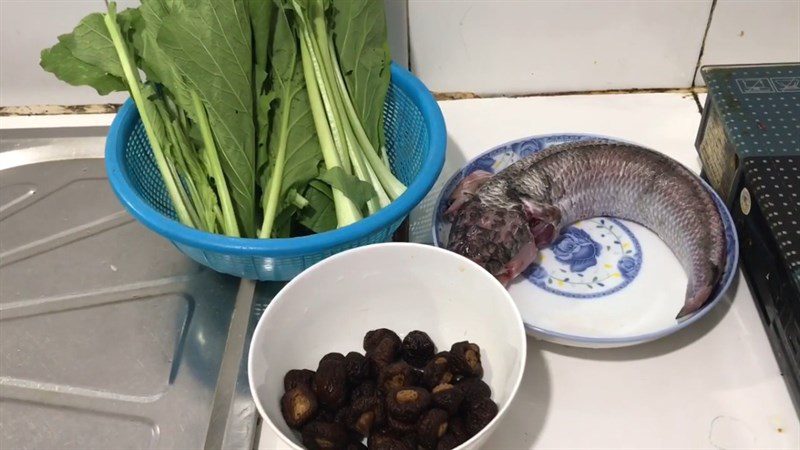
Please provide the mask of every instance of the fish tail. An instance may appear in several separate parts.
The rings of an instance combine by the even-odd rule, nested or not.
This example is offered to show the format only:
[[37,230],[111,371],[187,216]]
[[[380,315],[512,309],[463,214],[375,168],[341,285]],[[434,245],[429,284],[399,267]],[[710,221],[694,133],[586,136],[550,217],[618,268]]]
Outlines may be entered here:
[[676,316],[676,320],[681,321],[686,319],[691,314],[700,308],[706,301],[710,297],[713,287],[709,285],[703,287],[696,291],[692,288],[694,283],[690,282],[687,288],[686,300],[683,307]]

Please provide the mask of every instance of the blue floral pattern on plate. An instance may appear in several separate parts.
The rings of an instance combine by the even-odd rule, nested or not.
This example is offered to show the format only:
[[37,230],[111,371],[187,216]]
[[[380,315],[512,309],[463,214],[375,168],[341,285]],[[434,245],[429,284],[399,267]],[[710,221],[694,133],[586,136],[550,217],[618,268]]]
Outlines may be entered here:
[[642,265],[642,250],[638,240],[631,230],[618,220],[611,218],[597,218],[579,222],[566,228],[550,246],[540,250],[536,261],[522,274],[526,279],[541,289],[563,296],[573,298],[596,298],[611,294],[623,288],[636,278]]
[[561,235],[554,240],[551,246],[557,262],[568,264],[571,272],[577,273],[582,272],[591,267],[596,265],[603,248],[585,230],[572,226],[566,229]]

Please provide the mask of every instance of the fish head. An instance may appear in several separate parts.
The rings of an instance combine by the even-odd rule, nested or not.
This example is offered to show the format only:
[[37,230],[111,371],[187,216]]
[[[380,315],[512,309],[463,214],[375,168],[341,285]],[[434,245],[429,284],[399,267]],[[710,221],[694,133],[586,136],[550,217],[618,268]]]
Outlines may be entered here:
[[471,198],[473,198],[480,187],[490,180],[493,174],[489,172],[481,170],[476,170],[465,177],[456,187],[450,197],[451,203],[449,207],[445,212],[445,216],[448,220],[452,220],[460,208]]
[[535,260],[538,250],[525,209],[520,205],[509,207],[501,207],[485,204],[477,197],[473,197],[464,202],[455,214],[449,236],[448,249],[468,258],[483,267],[505,285],[527,268]]
[[520,196],[519,200],[521,203],[533,235],[536,245],[540,248],[550,244],[558,234],[559,229],[562,218],[561,210],[555,206],[534,200],[528,197]]

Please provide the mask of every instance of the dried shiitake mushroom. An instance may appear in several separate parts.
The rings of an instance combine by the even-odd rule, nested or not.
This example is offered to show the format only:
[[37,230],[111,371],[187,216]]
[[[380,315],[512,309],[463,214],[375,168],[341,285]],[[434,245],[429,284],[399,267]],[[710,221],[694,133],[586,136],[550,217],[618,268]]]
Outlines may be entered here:
[[390,364],[396,360],[399,354],[401,346],[401,341],[398,335],[394,331],[383,328],[370,331],[364,336],[363,345],[372,372],[375,376],[386,366]]
[[284,393],[281,400],[281,410],[287,425],[292,428],[299,429],[314,418],[318,409],[318,405],[316,397],[308,386],[302,384]]
[[450,352],[456,373],[469,377],[483,377],[483,368],[481,362],[480,349],[478,345],[467,341],[462,341],[452,345]]
[[433,342],[427,333],[417,330],[407,333],[402,342],[402,356],[404,360],[414,367],[422,368],[426,363],[436,353],[436,348]]
[[370,397],[364,397],[354,400],[348,409],[346,422],[348,427],[365,437],[369,436],[372,430],[383,425],[385,421],[385,409],[382,401],[379,397],[374,396]]
[[347,376],[347,381],[352,385],[357,385],[369,377],[369,366],[368,361],[365,356],[357,352],[351,352],[346,355],[345,360]]
[[284,378],[284,391],[287,392],[300,385],[304,385],[310,388],[315,372],[307,369],[294,369],[287,372]]
[[401,341],[398,335],[394,331],[384,328],[368,331],[363,340],[363,347],[366,352],[369,352],[376,348],[384,339],[388,339],[395,344],[396,349],[400,349]]
[[[436,353],[436,347],[428,334],[418,330],[408,333],[402,341],[393,330],[382,328],[367,332],[363,340],[365,354],[355,351],[346,354],[331,352],[322,357],[316,371],[301,369],[288,371],[284,378],[284,392],[280,406],[287,424],[293,429],[301,430],[303,444],[311,450],[453,450],[484,428],[498,413],[497,404],[491,400],[491,389],[482,379],[483,373],[480,346],[468,341],[456,342],[449,350]],[[367,437],[367,446],[361,443]]]
[[403,435],[412,434],[416,431],[416,422],[414,421],[408,422],[397,419],[388,414],[387,419],[387,424],[389,428]]
[[366,356],[370,369],[371,374],[375,375],[379,374],[381,370],[396,360],[399,352],[399,347],[393,340],[386,338],[381,341],[371,350],[366,352]]
[[371,434],[368,439],[368,450],[417,450],[417,445],[416,440],[413,435],[402,435],[402,434],[390,429],[381,429]]
[[464,441],[460,439],[454,434],[450,432],[447,432],[440,438],[436,446],[436,450],[451,450],[461,445]]
[[481,399],[470,404],[470,405],[466,412],[466,418],[465,423],[467,431],[470,435],[475,435],[487,425],[498,414],[498,408],[495,402],[488,398],[483,398]]
[[323,408],[319,408],[316,416],[315,420],[321,422],[336,422],[336,415],[338,411],[334,411],[329,409]]
[[335,357],[325,358],[321,360],[318,368],[313,378],[312,386],[318,401],[322,406],[332,409],[337,409],[345,404],[347,397],[346,374],[346,366],[343,355],[341,359]]
[[394,389],[387,395],[386,400],[387,409],[390,416],[398,420],[408,422],[412,422],[418,418],[422,412],[429,408],[431,401],[431,394],[425,389],[418,387],[406,387],[398,389]]
[[415,377],[412,369],[410,365],[403,361],[400,361],[387,366],[382,370],[380,372],[378,380],[378,388],[384,392],[390,392],[390,391],[412,385]]
[[344,449],[349,442],[348,435],[343,425],[340,424],[314,421],[303,427],[302,434],[302,441],[304,446],[310,450],[333,450]]
[[350,412],[350,408],[348,406],[344,406],[336,411],[333,415],[333,423],[344,424],[346,427]]
[[467,431],[466,426],[462,417],[459,415],[450,418],[448,422],[448,434],[453,434],[457,438],[463,442],[472,437]]
[[336,352],[332,352],[325,355],[321,358],[320,363],[331,360],[343,362],[345,361],[345,357],[343,354]]
[[435,408],[428,411],[420,418],[417,427],[418,442],[423,448],[431,450],[435,449],[439,439],[447,432],[449,415],[444,410]]
[[439,408],[443,409],[448,412],[449,415],[455,415],[458,411],[464,398],[464,394],[460,388],[448,383],[442,383],[432,389],[432,400],[434,405]]
[[362,397],[372,397],[380,395],[377,386],[376,382],[373,380],[367,380],[352,389],[351,396],[351,401],[354,401]]
[[449,352],[440,352],[433,357],[423,368],[422,383],[427,388],[432,389],[436,386],[443,383],[449,383],[454,380],[454,375],[451,360],[451,356]]
[[462,409],[468,407],[475,402],[482,399],[491,397],[491,389],[483,380],[476,378],[466,378],[456,384],[456,385],[463,393]]

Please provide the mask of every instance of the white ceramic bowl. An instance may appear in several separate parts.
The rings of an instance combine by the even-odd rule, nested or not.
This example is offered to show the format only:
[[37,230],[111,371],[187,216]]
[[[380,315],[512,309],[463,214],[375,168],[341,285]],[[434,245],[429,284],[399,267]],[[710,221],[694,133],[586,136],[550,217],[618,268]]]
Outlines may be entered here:
[[248,366],[250,388],[259,412],[265,421],[291,448],[302,449],[300,437],[286,425],[280,411],[279,401],[283,393],[283,377],[288,370],[299,368],[315,369],[320,358],[330,352],[363,351],[362,338],[368,330],[385,327],[396,331],[401,337],[415,329],[426,331],[441,350],[456,342],[466,340],[480,344],[485,381],[492,387],[492,398],[499,406],[499,413],[491,423],[458,449],[478,448],[490,435],[506,412],[521,383],[526,356],[526,334],[520,315],[506,289],[478,265],[456,254],[435,247],[416,244],[387,243],[356,248],[326,259],[298,275],[273,299],[257,325],[249,351]]

